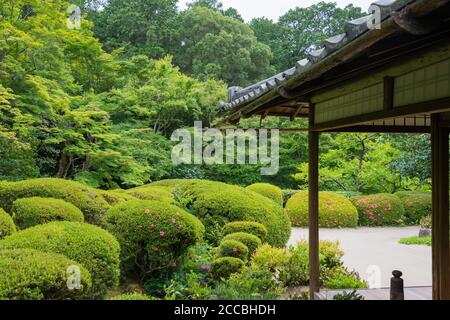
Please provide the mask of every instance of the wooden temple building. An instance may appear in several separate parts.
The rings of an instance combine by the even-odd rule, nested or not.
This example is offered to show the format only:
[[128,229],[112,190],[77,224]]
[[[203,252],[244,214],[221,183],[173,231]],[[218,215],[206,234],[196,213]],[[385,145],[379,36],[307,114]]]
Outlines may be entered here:
[[319,266],[319,225],[318,220],[319,182],[319,135],[328,132],[373,132],[422,133],[431,134],[432,146],[432,190],[433,194],[432,223],[432,244],[433,300],[450,300],[449,219],[449,140],[450,118],[450,0],[378,0],[371,5],[368,16],[347,23],[342,33],[324,41],[323,47],[310,53],[306,59],[299,61],[291,69],[246,88],[233,87],[229,89],[228,102],[221,106],[227,123],[236,124],[243,118],[259,116],[263,119],[268,116],[289,117],[292,121],[298,117],[309,117],[309,220],[310,272],[310,287],[312,295],[320,291]]

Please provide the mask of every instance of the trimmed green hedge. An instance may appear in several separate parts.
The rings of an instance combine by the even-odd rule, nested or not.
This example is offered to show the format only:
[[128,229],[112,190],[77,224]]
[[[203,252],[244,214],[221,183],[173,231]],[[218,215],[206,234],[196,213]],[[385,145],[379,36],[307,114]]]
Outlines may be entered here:
[[377,194],[373,195],[354,197],[351,200],[358,210],[359,220],[359,224],[363,226],[373,226],[396,225],[401,225],[403,222],[404,212],[404,208],[401,201],[397,196],[390,194]]
[[106,200],[109,205],[114,206],[118,204],[124,203],[133,200],[137,200],[134,196],[127,194],[125,190],[117,189],[116,190],[112,190],[106,191],[100,190],[100,192],[104,199]]
[[172,189],[178,186],[178,185],[191,180],[187,179],[165,179],[167,180],[162,180],[150,183],[149,186],[158,187],[162,187],[170,189]]
[[[353,228],[357,226],[358,220],[358,214],[356,208],[349,200],[342,196],[329,192],[319,192],[319,221],[320,227],[327,228],[331,228],[348,227]],[[299,227],[304,227],[308,226],[309,216],[308,192],[299,192],[292,196],[288,201],[286,205],[285,212],[290,216],[292,225]]]
[[48,178],[42,179],[34,179],[10,183],[8,183],[0,189],[0,205],[5,211],[10,212],[14,201],[21,198],[38,197],[44,197],[60,199],[70,203],[79,208],[84,214],[85,220],[90,223],[100,225],[104,225],[104,213],[111,207],[103,197],[101,193],[97,190],[77,182],[68,180]]
[[430,192],[398,192],[394,194],[399,197],[402,202],[404,209],[405,223],[411,225],[416,225],[420,223],[421,219],[432,214],[432,196]]
[[243,243],[239,241],[235,240],[225,240],[220,243],[218,250],[218,257],[231,257],[238,258],[245,262],[248,259],[249,251],[248,247]]
[[222,241],[233,240],[239,241],[240,242],[247,246],[248,250],[248,255],[250,256],[254,253],[256,249],[262,245],[261,239],[252,234],[247,233],[243,232],[238,232],[236,233],[232,233],[225,236]]
[[0,208],[0,239],[1,239],[12,234],[16,232],[16,227],[11,216],[7,214],[4,210]]
[[[88,271],[78,263],[65,257],[65,256],[53,253],[46,253],[35,250],[27,249],[20,249],[18,250],[0,250],[0,300],[55,300],[78,299],[84,299],[88,297],[91,286],[91,277]],[[67,285],[68,277],[68,267],[77,265],[80,269],[80,289],[69,290]]]
[[84,218],[83,213],[76,207],[72,204],[59,199],[47,198],[33,197],[31,198],[24,198],[16,200],[13,204],[11,212],[15,223],[19,229],[25,229],[36,225],[43,224],[53,221],[62,221],[83,222]]
[[120,246],[116,239],[106,231],[98,227],[84,223],[70,222],[50,222],[50,223],[29,228],[14,234],[0,241],[0,250],[7,249],[34,249],[45,252],[51,252],[63,255],[80,263],[90,272],[92,279],[92,283],[91,298],[102,298],[108,290],[113,288],[118,284],[120,272],[119,266]]
[[264,242],[267,237],[268,232],[266,227],[263,224],[255,222],[247,221],[234,221],[236,222],[231,222],[226,224],[223,229],[223,235],[226,236],[226,235],[239,232],[243,232],[255,235],[256,236]]
[[276,203],[280,205],[283,205],[283,193],[282,189],[276,186],[266,183],[257,183],[249,186],[245,189],[255,192],[268,198],[272,200]]
[[204,234],[204,226],[196,217],[175,206],[165,203],[155,201],[135,200],[114,207],[107,212],[107,227],[118,239],[122,248],[121,257],[122,267],[126,274],[130,276],[137,275],[142,278],[152,271],[176,266],[180,259],[189,247],[201,240]]
[[186,208],[200,219],[206,227],[207,232],[206,239],[213,244],[218,244],[222,236],[223,226],[229,222],[238,221],[249,221],[258,222],[264,225],[268,231],[266,241],[273,245],[280,247],[285,246],[290,237],[291,229],[291,225],[288,216],[284,213],[282,208],[273,201],[256,193],[237,186],[229,185],[223,183],[204,180],[187,180],[174,189],[175,198],[182,206]]
[[211,266],[211,273],[215,279],[224,279],[229,278],[232,274],[241,272],[244,270],[245,264],[242,260],[238,258],[228,257],[222,257],[224,258],[219,258],[214,261]]
[[167,188],[159,187],[148,185],[143,186],[127,190],[126,193],[138,199],[143,200],[149,200],[169,203],[173,203],[174,201],[172,194]]

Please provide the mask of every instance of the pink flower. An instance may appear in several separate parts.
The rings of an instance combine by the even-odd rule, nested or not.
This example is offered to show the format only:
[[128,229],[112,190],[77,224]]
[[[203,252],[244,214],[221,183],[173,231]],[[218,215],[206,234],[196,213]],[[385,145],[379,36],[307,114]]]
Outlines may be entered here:
[[159,233],[161,237],[164,237],[165,236],[165,232],[164,231],[160,231],[160,233]]
[[235,254],[237,251],[238,251],[236,247],[233,247],[232,250]]

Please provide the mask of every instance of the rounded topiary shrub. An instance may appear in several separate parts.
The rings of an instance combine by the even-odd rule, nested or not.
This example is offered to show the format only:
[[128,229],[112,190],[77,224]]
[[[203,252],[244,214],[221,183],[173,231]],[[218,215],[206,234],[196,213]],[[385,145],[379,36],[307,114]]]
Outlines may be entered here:
[[42,179],[34,179],[10,183],[0,189],[0,206],[8,212],[10,212],[14,201],[23,198],[35,197],[54,198],[63,200],[72,204],[79,208],[83,213],[86,221],[93,224],[104,225],[104,214],[110,207],[110,206],[99,191],[78,182],[68,180],[48,178]]
[[281,205],[283,204],[283,191],[279,187],[266,183],[257,183],[249,186],[246,189],[250,190],[266,197],[272,200],[278,204]]
[[285,246],[290,237],[291,229],[289,218],[283,211],[282,207],[269,199],[254,192],[237,186],[229,185],[224,183],[201,180],[189,180],[178,185],[173,192],[177,201],[200,219],[206,227],[207,232],[206,237],[208,241],[217,245],[222,237],[223,226],[229,222],[238,221],[249,221],[258,222],[264,225],[268,231],[266,241],[273,245],[281,247]]
[[[0,300],[53,300],[84,299],[88,297],[91,286],[91,278],[89,272],[81,265],[77,262],[69,259],[65,256],[53,253],[47,253],[29,249],[21,249],[17,250],[0,250]],[[77,275],[74,279],[74,290],[68,289],[68,276],[71,276],[70,268],[79,268],[79,288],[77,281]]]
[[211,273],[215,279],[224,279],[229,278],[232,274],[241,272],[244,270],[245,264],[242,260],[238,258],[228,257],[224,257],[214,260],[211,266]]
[[359,219],[359,224],[363,226],[373,226],[396,225],[400,225],[403,223],[402,219],[404,215],[404,208],[401,201],[397,196],[390,194],[377,194],[373,195],[355,197],[351,199],[358,211]]
[[150,183],[149,186],[157,187],[161,187],[165,188],[169,190],[174,188],[183,183],[187,181],[189,181],[189,179],[165,179],[167,180],[162,180]]
[[241,259],[243,261],[247,261],[249,253],[249,250],[247,246],[243,243],[239,241],[235,240],[225,240],[220,243],[218,250],[218,257],[232,257]]
[[257,236],[260,240],[264,242],[267,237],[268,232],[266,227],[260,223],[248,221],[237,221],[231,222],[226,224],[223,229],[223,236],[234,233],[243,232],[251,234]]
[[132,189],[126,191],[126,193],[138,199],[143,200],[150,200],[169,203],[173,203],[173,197],[171,192],[166,188],[147,185],[145,186],[139,187]]
[[16,227],[11,216],[7,214],[4,210],[0,208],[0,239],[1,239],[12,234],[16,232]]
[[165,203],[154,201],[135,200],[114,207],[107,212],[107,227],[118,239],[122,247],[121,258],[123,269],[128,276],[137,276],[142,278],[153,271],[165,268],[175,267],[188,248],[202,239],[204,234],[204,226],[197,218],[178,207]]
[[[325,228],[342,228],[347,227],[352,228],[357,226],[358,220],[358,214],[356,208],[349,200],[342,196],[329,192],[319,192],[319,226]],[[304,227],[308,226],[309,216],[309,209],[308,192],[299,192],[291,197],[288,201],[286,205],[285,211],[290,217],[293,226]]]
[[137,199],[134,196],[127,194],[125,190],[122,190],[118,189],[120,190],[116,190],[100,191],[100,192],[103,197],[108,203],[109,205],[114,206],[118,204],[124,203],[128,201],[135,200]]
[[130,300],[145,301],[156,300],[158,299],[154,298],[148,296],[144,294],[136,293],[132,293],[128,294],[124,294],[112,297],[110,300],[119,300],[126,301]]
[[240,232],[236,232],[238,233],[234,233],[226,235],[223,239],[223,241],[231,240],[235,240],[240,242],[247,246],[248,250],[248,255],[250,256],[254,253],[256,249],[262,245],[262,243],[260,239],[256,236],[248,233]]
[[59,199],[47,198],[33,197],[31,198],[24,198],[16,200],[13,204],[11,212],[15,223],[19,229],[25,229],[36,225],[43,224],[53,221],[63,221],[84,222],[84,216],[80,209],[69,203]]
[[404,217],[405,223],[411,225],[415,225],[419,224],[421,219],[432,214],[432,196],[430,192],[399,192],[394,195],[399,197],[402,202],[404,209]]
[[99,298],[103,297],[107,290],[114,288],[118,283],[120,274],[120,246],[116,239],[106,231],[98,227],[84,223],[70,222],[50,222],[50,223],[29,228],[14,234],[0,241],[0,250],[7,249],[21,249],[23,248],[34,249],[45,252],[50,252],[61,254],[82,264],[89,272],[92,278],[92,283],[91,298]]

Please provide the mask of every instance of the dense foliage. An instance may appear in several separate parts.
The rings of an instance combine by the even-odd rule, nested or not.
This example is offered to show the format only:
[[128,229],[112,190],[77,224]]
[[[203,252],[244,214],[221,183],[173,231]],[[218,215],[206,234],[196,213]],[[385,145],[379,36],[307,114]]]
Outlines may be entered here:
[[15,201],[11,211],[15,223],[19,229],[24,229],[41,224],[44,224],[53,221],[61,221],[84,222],[84,217],[82,212],[78,208],[71,204],[62,200],[50,198],[45,198],[33,197],[31,198],[22,198]]
[[399,197],[402,202],[404,209],[405,223],[411,225],[416,225],[422,221],[420,220],[432,214],[432,197],[431,193],[427,192],[399,192],[394,195]]
[[403,223],[404,215],[404,208],[401,201],[397,196],[390,194],[375,194],[377,195],[361,196],[352,198],[351,200],[358,210],[359,220],[359,224],[363,226],[373,226],[396,225],[400,225]]
[[233,273],[237,273],[242,271],[244,267],[244,263],[241,259],[234,257],[222,257],[215,260],[212,265],[211,272],[213,276],[217,279],[226,278],[230,277]]
[[[358,214],[354,205],[347,199],[337,194],[329,192],[321,192],[319,195],[319,225],[325,228],[348,227],[356,227],[358,222]],[[309,216],[309,211],[308,192],[299,192],[289,199],[286,205],[285,211],[289,216],[293,225],[303,227],[308,226]]]
[[107,291],[118,285],[120,271],[119,268],[119,262],[120,246],[116,239],[106,231],[98,227],[88,224],[72,222],[50,222],[50,223],[29,228],[14,234],[0,241],[0,250],[11,249],[35,249],[41,251],[61,254],[79,263],[88,270],[92,278],[92,288],[89,292],[89,298],[101,298],[105,295]]
[[283,191],[278,187],[270,184],[264,183],[257,183],[251,185],[247,187],[247,189],[253,191],[262,195],[274,201],[278,204],[282,205],[283,203]]
[[[85,299],[89,297],[89,292],[91,288],[91,277],[88,271],[76,261],[70,260],[64,256],[52,253],[46,253],[34,250],[26,249],[20,249],[16,250],[0,250],[0,284],[0,300],[48,300]],[[71,266],[78,266],[80,269],[80,284],[79,289],[71,290],[68,287],[67,269]]]
[[10,215],[6,213],[3,209],[0,208],[0,239],[1,239],[16,232],[16,227],[13,220]]
[[240,242],[246,245],[248,249],[250,257],[258,247],[262,245],[262,243],[260,239],[256,236],[248,233],[242,232],[235,232],[237,233],[233,233],[226,235],[223,239],[223,241],[230,240],[235,240]]
[[290,236],[291,226],[288,216],[283,211],[281,207],[273,201],[252,191],[247,190],[243,188],[222,183],[202,180],[191,180],[180,184],[174,192],[179,203],[185,207],[200,219],[206,227],[206,239],[216,244],[221,238],[222,229],[225,224],[235,221],[252,221],[261,223],[267,228],[268,232],[266,241],[273,245],[282,247],[286,244]]
[[110,206],[100,191],[78,182],[58,179],[43,178],[45,179],[35,179],[3,184],[0,190],[0,204],[7,212],[11,211],[13,204],[17,199],[35,197],[51,198],[60,199],[72,204],[83,212],[85,220],[90,223],[102,225],[104,222],[104,213],[108,210]]
[[[246,186],[254,183],[269,182],[283,188],[293,189],[305,186],[307,169],[307,134],[284,132],[280,133],[280,172],[274,177],[259,176],[260,165],[188,166],[174,167],[169,156],[172,143],[169,138],[174,129],[192,126],[194,120],[202,120],[205,127],[211,126],[217,118],[220,101],[226,99],[226,85],[244,86],[291,67],[308,52],[316,48],[325,37],[341,33],[345,22],[362,15],[362,11],[352,6],[341,8],[332,3],[320,3],[307,8],[293,8],[276,22],[258,17],[247,25],[234,8],[224,8],[219,1],[196,0],[184,11],[177,10],[178,0],[134,0],[130,1],[74,0],[81,8],[84,15],[80,29],[67,28],[67,3],[63,0],[52,1],[19,0],[1,3],[0,54],[0,180],[15,181],[42,176],[75,179],[97,188],[129,188],[166,178],[198,178],[221,181]],[[430,141],[426,135],[332,134],[321,138],[321,186],[323,190],[374,193],[430,189]],[[299,127],[304,122],[268,118],[262,123],[267,127]],[[241,128],[259,126],[259,119],[242,120]]]
[[268,233],[267,229],[263,224],[255,222],[247,221],[235,221],[233,222],[227,223],[224,227],[222,232],[224,236],[234,233],[239,233],[241,232],[251,234],[259,238],[260,240],[265,242]]
[[155,201],[134,200],[114,207],[107,212],[107,227],[117,238],[121,246],[121,261],[124,275],[142,280],[151,275],[156,271],[162,272],[166,269],[175,268],[188,248],[195,244],[203,238],[204,228],[200,221],[180,208],[169,204]]

